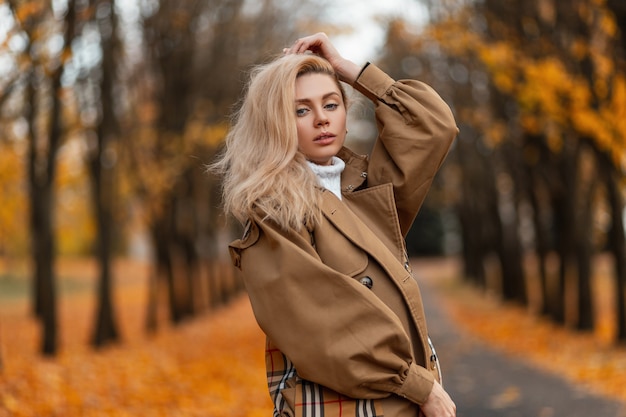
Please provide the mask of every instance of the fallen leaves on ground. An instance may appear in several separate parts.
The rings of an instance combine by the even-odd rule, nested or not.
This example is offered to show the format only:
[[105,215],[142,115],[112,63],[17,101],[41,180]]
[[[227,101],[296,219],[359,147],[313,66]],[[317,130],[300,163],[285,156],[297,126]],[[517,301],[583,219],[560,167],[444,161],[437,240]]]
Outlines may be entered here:
[[89,292],[65,296],[60,303],[61,352],[56,359],[43,359],[37,352],[39,332],[36,324],[28,315],[27,302],[13,303],[0,309],[0,344],[3,369],[0,373],[0,417],[146,416],[183,417],[264,417],[271,413],[271,406],[265,383],[263,355],[264,337],[255,322],[247,299],[244,294],[230,304],[176,327],[163,326],[154,336],[147,336],[143,329],[145,302],[145,271],[128,272],[137,265],[125,265],[118,276],[131,277],[117,287],[116,309],[124,338],[124,342],[95,352],[87,345],[92,320],[95,295]]
[[527,308],[502,302],[494,296],[459,282],[460,264],[449,260],[417,260],[416,267],[428,282],[439,290],[443,304],[453,320],[474,337],[493,347],[586,387],[593,392],[626,401],[626,348],[617,346],[611,340],[611,331],[614,327],[614,319],[607,308],[613,295],[606,275],[597,276],[597,330],[593,333],[581,333],[567,327],[560,326],[529,312]]
[[[123,262],[117,271],[115,306],[123,337],[123,343],[95,352],[87,344],[94,314],[95,294],[89,291],[76,291],[60,299],[61,354],[55,359],[44,359],[37,354],[39,329],[28,313],[26,300],[8,302],[0,304],[0,357],[3,367],[0,373],[0,417],[102,417],[107,416],[178,417],[265,417],[272,412],[266,387],[263,359],[264,338],[255,321],[245,294],[230,304],[177,327],[164,326],[153,336],[147,336],[143,329],[146,304],[146,266]],[[458,264],[448,261],[419,261],[415,269],[439,290],[444,307],[455,321],[475,337],[518,358],[587,386],[594,391],[626,401],[626,350],[618,348],[606,341],[607,317],[599,317],[599,331],[595,334],[580,334],[531,315],[523,308],[505,304],[481,292],[458,283]],[[503,387],[503,391],[492,399],[492,407],[500,408],[520,400],[516,387]],[[85,265],[73,263],[62,267],[77,276],[91,276],[91,287],[95,271],[92,264]]]

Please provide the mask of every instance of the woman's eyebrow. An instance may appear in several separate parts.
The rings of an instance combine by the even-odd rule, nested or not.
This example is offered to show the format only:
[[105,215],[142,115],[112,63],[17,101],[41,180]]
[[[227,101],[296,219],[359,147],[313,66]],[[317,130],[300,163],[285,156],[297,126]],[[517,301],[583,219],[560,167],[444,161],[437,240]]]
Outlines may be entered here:
[[[322,100],[324,100],[332,96],[337,95],[335,96],[339,96],[341,95],[337,92],[333,91],[328,93],[327,93],[322,96]],[[313,99],[305,98],[301,98],[294,100],[298,103],[305,102],[311,102],[312,100]]]

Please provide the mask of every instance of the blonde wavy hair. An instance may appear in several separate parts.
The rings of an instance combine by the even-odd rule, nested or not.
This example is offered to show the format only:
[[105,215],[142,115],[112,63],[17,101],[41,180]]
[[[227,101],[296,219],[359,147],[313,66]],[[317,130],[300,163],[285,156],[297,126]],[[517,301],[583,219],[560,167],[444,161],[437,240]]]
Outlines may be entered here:
[[210,170],[223,176],[222,191],[224,210],[243,223],[260,211],[265,218],[275,222],[284,230],[292,229],[299,230],[306,224],[310,226],[318,222],[320,217],[318,183],[315,175],[307,164],[305,156],[299,151],[296,123],[295,82],[298,77],[311,73],[327,74],[334,78],[341,92],[344,104],[348,104],[346,94],[333,68],[327,60],[312,54],[284,55],[267,64],[257,66],[252,70],[245,96],[238,110],[234,115],[233,122],[225,141],[225,146],[217,161],[209,166]]

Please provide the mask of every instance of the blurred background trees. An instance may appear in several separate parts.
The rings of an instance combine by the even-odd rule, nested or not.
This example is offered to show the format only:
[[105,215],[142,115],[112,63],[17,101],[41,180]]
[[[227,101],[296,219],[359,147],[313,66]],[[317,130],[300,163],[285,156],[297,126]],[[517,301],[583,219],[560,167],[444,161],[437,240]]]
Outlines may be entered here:
[[[3,201],[11,201],[2,212],[0,255],[13,259],[30,252],[33,278],[33,310],[43,323],[42,353],[56,353],[56,281],[54,261],[57,255],[93,255],[98,258],[99,277],[92,343],[97,347],[118,339],[112,292],[112,260],[117,256],[134,253],[149,245],[154,268],[147,311],[147,329],[155,330],[160,302],[166,296],[169,318],[176,323],[207,307],[223,303],[241,287],[232,274],[224,247],[230,236],[220,212],[218,183],[205,172],[204,165],[211,161],[227,130],[228,116],[241,93],[246,68],[271,58],[290,39],[312,27],[322,8],[302,2],[295,6],[272,1],[246,2],[242,0],[176,1],[70,0],[66,1],[15,0],[0,2],[3,29],[0,72],[2,116],[1,127]],[[23,212],[30,213],[30,230],[25,230]]]
[[596,254],[608,253],[613,264],[615,340],[626,341],[626,278],[624,271],[623,179],[626,126],[626,87],[624,75],[624,6],[615,1],[583,0],[564,2],[548,0],[460,1],[428,2],[433,24],[419,35],[400,20],[391,23],[383,61],[395,77],[417,77],[429,81],[454,108],[461,131],[446,171],[442,205],[456,207],[456,220],[462,241],[461,250],[467,279],[481,287],[494,289],[506,300],[522,303],[562,324],[568,324],[580,330],[593,330],[594,318],[592,271]]
[[[155,331],[163,314],[174,324],[228,301],[241,288],[230,267],[225,245],[239,229],[220,214],[219,182],[203,170],[216,154],[228,128],[228,117],[241,94],[247,68],[269,59],[296,37],[322,29],[333,36],[349,29],[331,24],[329,4],[305,1],[294,4],[272,0],[1,0],[0,5],[0,215],[0,256],[9,261],[31,256],[33,312],[43,323],[42,352],[56,353],[56,256],[93,256],[98,259],[99,273],[92,342],[97,347],[120,339],[112,291],[115,281],[111,264],[119,256],[144,257],[153,265],[146,311],[146,330]],[[407,240],[411,255],[460,255],[467,280],[559,322],[584,330],[593,329],[593,267],[598,254],[608,254],[612,260],[615,290],[615,340],[626,341],[626,267],[623,218],[624,140],[626,132],[626,81],[624,71],[626,8],[619,0],[484,0],[413,0],[424,8],[424,27],[400,18],[380,21],[386,28],[386,41],[377,62],[395,78],[418,78],[432,85],[453,108],[461,133]],[[372,137],[371,128],[357,119],[371,116],[371,108],[356,106],[350,136]],[[368,149],[368,143],[354,142],[360,152]]]

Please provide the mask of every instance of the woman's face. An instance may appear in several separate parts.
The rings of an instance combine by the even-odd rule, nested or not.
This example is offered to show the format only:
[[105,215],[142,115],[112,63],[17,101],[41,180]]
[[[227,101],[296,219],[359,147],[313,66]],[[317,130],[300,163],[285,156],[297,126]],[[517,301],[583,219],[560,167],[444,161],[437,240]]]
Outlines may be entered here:
[[295,85],[295,105],[297,130],[299,149],[310,161],[320,165],[330,165],[332,157],[336,155],[344,144],[346,133],[346,110],[341,92],[334,79],[329,74],[315,73],[310,73],[297,77]]

